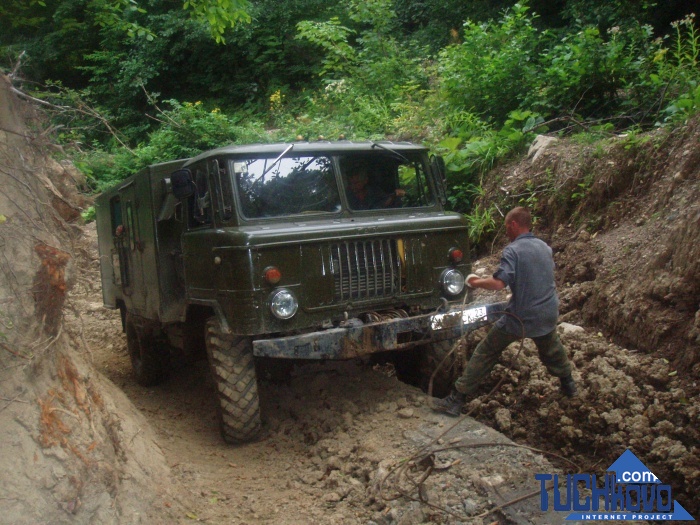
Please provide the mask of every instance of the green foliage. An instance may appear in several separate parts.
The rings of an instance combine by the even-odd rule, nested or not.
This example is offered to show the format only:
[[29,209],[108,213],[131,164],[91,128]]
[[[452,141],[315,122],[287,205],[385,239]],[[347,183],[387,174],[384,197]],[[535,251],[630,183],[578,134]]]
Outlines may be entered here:
[[538,76],[539,87],[525,99],[525,103],[546,115],[569,113],[581,115],[587,118],[608,116],[619,111],[628,95],[625,90],[638,78],[644,65],[639,59],[638,53],[647,46],[651,35],[649,27],[637,27],[625,30],[615,26],[604,35],[595,26],[586,26],[573,33],[562,36],[551,33],[545,35],[553,44],[544,50],[539,59],[541,66]]
[[[156,122],[145,117],[149,107],[147,92],[159,99],[196,100],[202,99],[227,111],[233,109],[258,110],[271,91],[291,85],[300,90],[306,83],[315,84],[311,45],[295,40],[296,23],[310,12],[324,13],[329,3],[324,0],[289,0],[281,10],[276,0],[261,0],[250,6],[251,22],[226,29],[226,46],[217,45],[211,37],[207,24],[192,19],[187,11],[175,7],[170,0],[149,0],[148,4],[139,3],[147,12],[129,11],[123,18],[152,31],[155,39],[131,38],[116,25],[100,25],[96,22],[97,14],[87,0],[47,0],[47,7],[41,11],[36,7],[37,26],[14,36],[15,43],[2,54],[14,60],[24,50],[21,73],[32,80],[46,83],[46,79],[61,80],[65,86],[84,92],[98,110],[109,117],[112,123],[132,142],[143,140],[156,126]],[[0,46],[13,36],[0,30]],[[99,136],[89,136],[89,141],[103,139]]]
[[466,217],[468,225],[468,233],[470,241],[473,245],[478,245],[481,240],[495,230],[496,224],[494,217],[495,208],[484,208],[480,205],[477,205]]
[[662,110],[666,115],[666,120],[683,120],[700,109],[700,33],[695,24],[695,15],[691,14],[682,20],[672,24],[675,31],[675,36],[670,52],[671,56],[670,60],[662,61],[659,79],[667,78],[667,85],[672,87],[669,97],[672,101]]
[[638,151],[646,147],[652,141],[652,137],[647,134],[641,134],[638,129],[630,129],[626,134],[624,145],[624,149],[627,150]]
[[145,38],[149,41],[154,40],[154,33],[149,29],[132,20],[135,15],[147,13],[144,9],[139,7],[138,3],[134,0],[89,0],[87,4],[87,9],[94,13],[94,25],[105,28],[106,27],[113,28],[133,39],[134,37]]
[[[303,107],[304,118],[298,132],[304,136],[318,134],[333,137],[339,136],[380,138],[403,132],[407,127],[413,132],[421,133],[411,119],[420,109],[427,92],[430,68],[421,58],[421,50],[415,50],[399,42],[392,36],[395,18],[389,0],[356,1],[347,1],[345,16],[356,28],[341,25],[339,17],[333,17],[328,22],[304,21],[298,24],[299,38],[310,42],[324,50],[320,75],[325,81],[324,90],[305,98]],[[326,121],[330,115],[340,128],[322,131],[320,123]],[[314,124],[309,130],[308,122]],[[349,41],[354,36],[354,42]]]
[[250,5],[248,0],[185,0],[183,8],[191,12],[192,18],[208,24],[210,29],[210,33],[217,43],[225,43],[224,33],[228,27],[233,28],[238,22],[250,22],[251,18],[248,12]]
[[[225,43],[224,33],[228,27],[233,28],[237,23],[250,21],[250,16],[248,12],[250,5],[248,0],[185,0],[182,8],[189,13],[192,19],[208,26],[212,38],[218,43]],[[140,7],[136,0],[89,0],[87,8],[96,12],[95,23],[101,27],[111,27],[127,34],[129,38],[144,37],[151,42],[155,37],[155,32],[133,20],[133,15],[148,13],[145,9]]]
[[588,0],[569,0],[562,14],[573,23],[598,27],[603,31],[617,25],[624,24],[633,24],[652,9],[655,4],[652,0],[610,0],[596,5],[594,10]]
[[[173,10],[173,5],[167,2],[149,2],[146,8],[136,0],[32,0],[25,2],[18,0],[9,0],[0,7],[0,17],[10,19],[13,27],[21,30],[34,29],[38,31],[50,26],[53,32],[77,30],[94,32],[95,27],[114,29],[131,39],[144,38],[152,42],[156,37],[156,29],[143,21],[149,21],[148,13],[158,12],[165,4],[167,10]],[[248,0],[185,0],[184,4],[175,10],[186,10],[192,19],[208,27],[212,38],[218,43],[225,43],[224,34],[226,29],[234,27],[237,23],[250,21],[250,5]]]
[[[518,205],[526,207],[532,211],[536,209],[540,201],[540,196],[549,193],[551,189],[550,185],[546,183],[541,185],[537,185],[531,180],[527,180],[525,184],[525,191],[521,194],[516,196]],[[533,224],[535,222],[533,216]]]
[[323,65],[320,73],[322,76],[341,75],[349,71],[355,59],[355,50],[348,43],[348,38],[354,31],[342,25],[338,17],[334,17],[325,22],[307,21],[302,21],[297,24],[298,34],[297,38],[306,40],[322,48],[324,52]]
[[483,194],[482,187],[470,183],[465,184],[457,184],[451,185],[448,189],[448,196],[447,194],[448,205],[451,210],[455,210],[462,211],[472,209],[472,203]]
[[442,140],[438,145],[442,150],[445,159],[449,185],[455,187],[448,200],[453,210],[466,211],[471,206],[473,188],[481,186],[482,177],[497,161],[506,157],[523,148],[534,139],[535,131],[544,132],[543,119],[532,111],[511,111],[501,130],[495,131],[471,114],[462,112],[454,119],[449,121],[454,135]]
[[95,220],[96,216],[96,210],[94,206],[90,206],[85,210],[81,213],[81,217],[85,223],[89,223]]
[[518,3],[497,22],[478,23],[466,21],[462,44],[446,47],[440,54],[440,71],[445,99],[453,106],[484,117],[498,125],[502,125],[510,112],[518,108],[527,94],[534,89],[537,76],[534,64],[538,44],[537,31],[533,24],[534,16],[527,16],[528,6]]
[[498,17],[500,12],[512,5],[512,1],[498,0],[472,0],[468,2],[461,0],[394,0],[393,4],[397,18],[397,22],[410,37],[421,45],[428,46],[434,54],[444,47],[459,40],[459,30],[465,20],[484,21]]
[[221,112],[218,108],[208,109],[199,101],[193,103],[171,100],[167,102],[170,108],[161,112],[159,117],[162,122],[161,127],[149,137],[148,145],[139,147],[140,156],[145,157],[150,163],[173,159],[193,156],[205,150],[236,142],[258,142],[267,140],[261,124],[252,120],[244,123],[244,115],[229,116]]
[[44,11],[45,13],[46,4],[44,0],[30,0],[29,2],[20,0],[4,0],[0,5],[0,18],[3,22],[3,27],[4,31],[21,29],[20,30],[38,27],[45,19]]
[[700,85],[698,85],[696,80],[688,81],[688,91],[680,95],[663,110],[666,115],[666,120],[671,121],[685,120],[692,114],[697,112],[700,107]]
[[577,183],[575,191],[571,195],[571,200],[575,202],[583,200],[589,193],[595,179],[594,173],[588,173],[581,182]]
[[[526,2],[434,0],[289,0],[282,9],[276,0],[187,0],[183,10],[167,0],[9,0],[0,4],[0,15],[12,19],[0,36],[0,44],[12,67],[23,50],[22,73],[35,80],[55,79],[44,93],[33,94],[70,111],[54,112],[61,142],[89,149],[77,160],[100,188],[150,163],[194,155],[201,150],[231,142],[326,138],[386,138],[424,142],[443,153],[447,162],[450,207],[465,212],[473,208],[483,177],[498,161],[524,149],[537,132],[554,131],[587,130],[589,137],[602,137],[629,127],[637,129],[686,119],[700,108],[699,35],[692,15],[673,25],[671,37],[659,38],[646,23],[662,10],[648,1],[613,0],[591,10],[589,0],[563,0],[552,5],[544,0]],[[476,224],[486,223],[483,208],[475,216]],[[535,199],[543,191],[534,187],[525,199]]]
[[387,31],[392,27],[396,15],[391,0],[347,0],[348,17],[356,23],[370,25],[376,34],[386,36]]
[[96,148],[79,158],[76,164],[93,182],[96,190],[100,191],[152,164],[182,158],[189,158],[206,150],[234,143],[266,142],[274,138],[265,132],[261,123],[241,115],[231,117],[224,114],[217,108],[207,110],[201,102],[185,103],[172,100],[167,102],[170,108],[161,112],[159,116],[162,124],[158,130],[150,134],[148,142],[130,151],[121,149],[114,154],[100,148]]
[[[498,126],[505,123],[508,114],[515,110],[532,110],[549,119],[568,115],[580,120],[604,119],[619,120],[618,127],[639,123],[650,124],[660,115],[666,117],[679,114],[685,119],[689,111],[694,111],[700,74],[697,64],[699,38],[692,15],[674,25],[676,36],[670,49],[664,47],[662,41],[654,38],[651,28],[626,17],[624,25],[611,25],[600,20],[594,25],[585,25],[579,20],[574,27],[558,30],[539,30],[534,26],[538,15],[530,15],[526,4],[522,3],[505,12],[500,20],[477,24],[470,21],[465,24],[464,41],[458,45],[449,46],[441,52],[439,65],[444,97],[454,113],[468,112],[479,115]],[[619,11],[629,14],[632,6],[625,4]]]
[[134,174],[148,164],[141,163],[136,155],[125,150],[117,150],[113,153],[101,149],[96,145],[92,150],[78,155],[74,159],[74,164],[86,177],[94,192],[100,192],[112,186],[127,177]]

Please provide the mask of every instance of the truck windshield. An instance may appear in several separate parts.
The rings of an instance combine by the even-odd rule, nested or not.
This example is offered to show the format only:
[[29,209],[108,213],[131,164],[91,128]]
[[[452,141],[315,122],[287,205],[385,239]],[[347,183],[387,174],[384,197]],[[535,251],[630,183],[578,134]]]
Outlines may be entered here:
[[338,189],[333,170],[331,158],[324,156],[292,156],[280,158],[275,164],[275,158],[236,159],[233,163],[233,171],[243,214],[247,218],[275,217],[308,213],[327,213],[340,211],[341,206]]
[[426,175],[426,170],[419,156],[413,159],[402,154],[387,154],[383,153],[364,156],[344,156],[339,158],[348,203],[351,210],[428,207],[436,203]]

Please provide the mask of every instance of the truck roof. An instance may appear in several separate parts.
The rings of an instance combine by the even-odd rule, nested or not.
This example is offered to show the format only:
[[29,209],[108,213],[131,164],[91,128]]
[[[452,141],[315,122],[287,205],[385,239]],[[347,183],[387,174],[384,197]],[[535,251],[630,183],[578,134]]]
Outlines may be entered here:
[[118,193],[120,189],[130,184],[137,178],[147,173],[152,175],[169,176],[171,172],[180,168],[190,159],[184,158],[150,165],[140,170],[135,174],[125,178],[104,190],[95,197],[97,203],[104,201],[105,202]]
[[317,153],[332,152],[337,153],[367,151],[380,151],[385,148],[397,151],[416,150],[428,150],[423,146],[408,142],[376,141],[319,141],[315,142],[301,142],[267,143],[240,145],[230,145],[204,152],[188,161],[185,166],[204,159],[226,155],[279,154],[292,145],[294,153],[307,153],[312,152]]

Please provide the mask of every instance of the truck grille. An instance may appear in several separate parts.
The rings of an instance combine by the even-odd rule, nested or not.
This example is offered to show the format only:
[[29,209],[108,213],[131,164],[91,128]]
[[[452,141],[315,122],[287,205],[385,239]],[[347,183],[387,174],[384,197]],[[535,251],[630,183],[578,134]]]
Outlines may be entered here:
[[400,288],[401,262],[398,253],[396,240],[382,240],[358,241],[349,241],[331,245],[331,270],[334,276],[335,284],[334,300],[350,300],[367,299],[390,296],[398,292]]

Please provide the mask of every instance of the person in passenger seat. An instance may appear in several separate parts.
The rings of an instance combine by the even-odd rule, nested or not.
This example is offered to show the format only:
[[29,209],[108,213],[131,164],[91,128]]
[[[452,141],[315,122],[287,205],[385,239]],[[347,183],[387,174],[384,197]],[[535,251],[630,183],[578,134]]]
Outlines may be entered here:
[[405,191],[399,188],[388,194],[376,186],[369,184],[369,178],[365,168],[360,168],[348,177],[348,190],[347,195],[349,203],[352,209],[360,210],[395,207],[400,205],[401,198],[405,195]]

